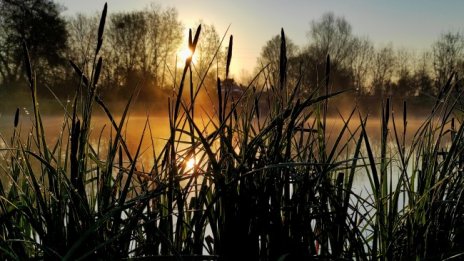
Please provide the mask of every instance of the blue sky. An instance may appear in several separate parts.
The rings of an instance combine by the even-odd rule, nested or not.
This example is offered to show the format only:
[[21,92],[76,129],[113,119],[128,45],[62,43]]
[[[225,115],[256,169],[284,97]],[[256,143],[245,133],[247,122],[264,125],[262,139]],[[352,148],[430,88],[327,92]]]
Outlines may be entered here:
[[[178,10],[180,18],[188,28],[201,19],[206,23],[215,25],[219,33],[225,32],[226,28],[231,25],[230,31],[234,36],[234,57],[232,71],[236,74],[241,74],[241,68],[251,72],[263,45],[283,27],[287,34],[297,45],[303,45],[309,42],[307,35],[311,21],[319,19],[323,13],[331,11],[340,16],[344,16],[351,24],[356,35],[368,36],[378,47],[390,43],[397,47],[404,47],[421,51],[427,49],[444,31],[464,31],[464,1],[452,0],[435,1],[431,0],[391,0],[387,1],[373,0],[294,0],[290,1],[278,0],[195,0],[167,0],[163,1],[147,0],[107,0],[109,13],[126,10],[139,10],[153,3],[166,7],[174,7]],[[104,0],[55,0],[67,8],[64,14],[69,15],[78,12],[91,14],[100,12],[105,2]]]

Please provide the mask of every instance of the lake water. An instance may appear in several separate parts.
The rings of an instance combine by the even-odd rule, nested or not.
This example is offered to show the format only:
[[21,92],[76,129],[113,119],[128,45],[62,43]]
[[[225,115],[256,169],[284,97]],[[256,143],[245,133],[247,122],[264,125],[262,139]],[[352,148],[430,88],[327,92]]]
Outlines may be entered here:
[[[170,135],[170,131],[168,118],[164,116],[149,116],[138,114],[133,114],[128,116],[123,129],[123,134],[128,147],[133,154],[141,140],[145,124],[149,121],[142,142],[142,150],[147,157],[153,156],[153,146],[156,154],[162,149]],[[45,135],[49,143],[53,144],[59,139],[60,135],[68,135],[66,130],[70,127],[63,125],[64,117],[55,115],[44,115],[42,118],[44,127]],[[95,144],[102,136],[101,142],[107,142],[110,135],[114,136],[115,132],[106,116],[101,115],[92,117],[91,141]],[[327,136],[329,149],[332,147],[344,124],[340,118],[329,118],[327,122]],[[0,116],[0,134],[3,138],[4,142],[8,143],[13,132],[14,114],[4,114]],[[381,132],[380,120],[376,118],[370,118],[367,122],[366,128],[371,144],[379,144]],[[33,123],[32,113],[24,109],[21,112],[19,128],[24,141],[31,130]],[[409,118],[407,123],[406,144],[412,139],[417,130],[424,120],[423,118]],[[343,142],[350,137],[350,133],[354,133],[360,124],[359,119],[355,118],[350,121],[349,128],[345,133]],[[213,128],[207,117],[197,117],[195,120],[199,126],[209,126],[204,132],[212,132]],[[403,124],[401,119],[396,119],[398,136],[403,140]],[[389,129],[392,137],[394,136],[392,122],[390,121]],[[357,140],[359,137],[359,129],[355,136]],[[116,123],[119,124],[120,118],[115,118]],[[148,150],[152,153],[149,156]]]
[[[141,156],[139,162],[144,170],[150,170],[153,165],[154,154],[158,154],[162,150],[168,139],[170,134],[169,122],[167,117],[163,116],[149,116],[138,114],[129,115],[123,130],[123,135],[129,150],[133,156],[134,155],[140,142],[141,142]],[[102,115],[92,117],[91,143],[95,150],[100,142],[100,149],[108,148],[110,134],[114,137],[115,133],[108,118]],[[64,117],[55,115],[44,115],[43,120],[45,135],[50,148],[58,141],[61,135],[68,135],[69,126],[63,125]],[[372,145],[376,155],[379,155],[378,150],[378,145],[380,142],[381,129],[380,120],[376,118],[369,118],[366,128]],[[2,144],[4,148],[9,143],[13,130],[14,115],[8,114],[0,115],[0,133],[3,138]],[[340,119],[330,118],[327,122],[327,131],[328,147],[330,150],[344,125]],[[23,109],[21,114],[19,127],[23,142],[25,142],[27,135],[31,135],[31,128],[33,124],[33,119],[30,111]],[[406,137],[406,144],[409,144],[417,130],[423,122],[424,118],[408,118]],[[343,137],[342,144],[350,137],[350,133],[354,133],[360,125],[359,119],[350,120],[349,129]],[[208,126],[204,132],[212,132],[213,128],[207,117],[197,117],[195,120],[199,126]],[[401,119],[396,119],[398,136],[403,140],[403,124]],[[393,138],[393,126],[390,120],[390,132],[389,145],[395,151],[396,144]],[[364,186],[368,181],[365,175],[357,175],[358,184]],[[148,123],[144,135],[142,142],[141,140],[145,124]],[[354,149],[356,143],[352,142],[348,149]],[[355,135],[355,139],[359,138],[360,133],[359,128]],[[344,157],[349,158],[349,152],[346,152]],[[116,123],[119,124],[120,118],[115,118]],[[189,140],[185,135],[183,140]]]

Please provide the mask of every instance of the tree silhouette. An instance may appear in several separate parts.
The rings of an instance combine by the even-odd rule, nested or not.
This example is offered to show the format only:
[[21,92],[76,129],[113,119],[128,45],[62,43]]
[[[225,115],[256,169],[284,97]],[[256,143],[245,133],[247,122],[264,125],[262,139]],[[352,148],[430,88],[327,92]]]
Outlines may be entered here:
[[395,59],[393,47],[392,45],[388,45],[376,51],[374,58],[372,62],[371,70],[372,76],[371,93],[378,96],[391,95],[391,88],[392,78],[394,70],[395,64]]
[[436,85],[437,89],[441,88],[445,85],[452,73],[459,73],[463,71],[462,69],[464,61],[464,38],[462,34],[458,32],[454,33],[452,32],[448,32],[441,35],[440,39],[435,42],[432,48],[433,56],[433,65],[436,81]]
[[[69,36],[68,35],[69,45],[68,43],[67,57],[75,63],[87,75],[91,74],[93,58],[95,52],[94,48],[97,44],[97,34],[99,23],[99,14],[92,16],[88,16],[81,13],[67,18],[67,28]],[[107,51],[106,42],[104,42],[101,53]],[[74,70],[70,72],[74,74]]]
[[224,75],[225,69],[225,54],[224,49],[221,45],[221,37],[217,31],[214,25],[204,24],[201,20],[197,23],[201,25],[201,32],[199,41],[196,48],[193,60],[194,73],[200,79],[206,75],[205,81],[207,85],[215,84],[217,77]]
[[[147,87],[141,90],[153,93],[153,90],[169,86],[174,80],[170,81],[175,66],[173,58],[182,38],[182,27],[175,9],[162,9],[152,5],[150,8],[142,11],[126,12],[115,13],[110,16],[108,29],[107,31],[108,43],[106,57],[109,62],[107,68],[112,82],[111,87],[119,86],[118,93],[124,97],[131,93],[131,88],[137,84],[142,83]],[[148,99],[151,95],[142,95]]]
[[367,91],[367,83],[369,71],[371,66],[374,53],[374,48],[372,42],[367,38],[355,38],[352,50],[350,54],[351,59],[349,59],[348,63],[348,67],[352,77],[353,85],[357,93],[361,94]]
[[[262,49],[261,53],[258,59],[258,67],[267,66],[266,72],[268,77],[268,80],[271,85],[277,86],[279,78],[280,59],[281,39],[281,35],[276,35],[267,41],[265,45]],[[298,48],[293,42],[290,38],[286,37],[286,45],[287,57],[292,65],[289,65],[289,70],[294,70],[288,73],[292,76],[299,73],[297,66],[293,66],[294,61],[298,51]],[[293,81],[292,77],[286,80]]]
[[60,10],[55,2],[48,0],[0,0],[0,69],[1,81],[3,85],[13,83],[19,80],[22,74],[24,57],[22,47],[22,42],[25,42],[29,49],[30,56],[36,71],[41,74],[41,79],[47,78],[46,75],[51,73],[51,70],[64,62],[63,53],[66,49],[67,41],[67,34],[65,22],[59,15]]
[[344,17],[338,17],[330,12],[323,15],[320,20],[314,21],[311,22],[311,27],[308,36],[311,42],[311,46],[318,59],[324,61],[326,56],[330,54],[332,64],[334,65],[343,66],[347,60],[356,43],[355,38],[352,34],[352,27]]

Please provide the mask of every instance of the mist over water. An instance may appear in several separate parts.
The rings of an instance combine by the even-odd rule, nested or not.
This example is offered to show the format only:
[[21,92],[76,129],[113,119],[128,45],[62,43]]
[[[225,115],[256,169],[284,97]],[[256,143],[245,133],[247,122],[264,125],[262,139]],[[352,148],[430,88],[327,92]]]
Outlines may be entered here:
[[[142,140],[142,158],[152,157],[154,152],[159,153],[165,145],[170,134],[169,118],[163,112],[153,116],[141,111],[129,114],[124,125],[122,134],[128,147],[133,154],[136,150],[138,145]],[[57,141],[60,135],[69,135],[68,130],[68,126],[64,125],[65,116],[55,114],[45,115],[42,117],[45,128],[45,135],[51,145]],[[115,132],[111,125],[110,120],[104,115],[98,114],[92,117],[92,123],[91,140],[96,144],[100,138],[100,142],[107,142],[110,135],[114,138]],[[414,137],[426,118],[417,116],[407,118],[406,137],[403,137],[404,126],[402,118],[395,118],[397,135],[401,142],[404,138],[406,144],[410,144]],[[332,116],[327,119],[326,136],[328,148],[331,149],[339,135],[345,123],[349,119]],[[360,122],[359,117],[355,116],[349,122],[348,127],[341,141],[342,144],[351,143],[352,150],[356,141],[360,136]],[[377,117],[368,117],[366,128],[370,142],[375,146],[380,142],[381,130],[381,119]],[[12,134],[14,115],[10,114],[3,114],[0,118],[0,132],[4,140],[8,141]],[[22,138],[30,133],[33,124],[31,112],[24,108],[20,117],[20,123],[18,127],[21,131]],[[205,133],[208,133],[208,129],[213,130],[210,117],[198,115],[195,119],[198,125],[205,129]],[[391,137],[395,135],[393,123],[394,122],[390,121],[389,130]],[[307,123],[307,127],[311,127],[315,126],[314,120],[310,119]],[[114,120],[118,125],[120,120],[120,116],[116,116]],[[396,146],[391,139],[392,146]],[[146,123],[145,133],[143,133]]]

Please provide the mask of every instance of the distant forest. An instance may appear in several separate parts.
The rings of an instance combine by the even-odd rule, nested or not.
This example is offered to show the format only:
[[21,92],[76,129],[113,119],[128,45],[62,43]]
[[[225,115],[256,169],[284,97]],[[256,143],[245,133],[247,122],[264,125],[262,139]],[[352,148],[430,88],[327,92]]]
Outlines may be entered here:
[[[464,35],[459,32],[446,32],[437,37],[437,41],[426,51],[421,52],[395,47],[391,44],[376,47],[369,38],[355,35],[349,22],[343,17],[328,12],[316,20],[311,21],[308,27],[308,42],[303,46],[298,46],[290,39],[286,38],[288,82],[300,85],[301,95],[308,95],[324,85],[326,57],[330,54],[331,68],[331,91],[348,90],[348,102],[354,98],[369,101],[389,96],[419,104],[435,102],[435,97],[453,74],[459,88],[464,69]],[[97,37],[99,14],[91,15],[78,14],[68,17],[60,14],[65,8],[50,0],[0,0],[0,97],[20,97],[26,90],[23,42],[28,46],[37,82],[39,95],[52,98],[69,99],[79,85],[79,81],[69,61],[73,62],[87,74],[91,73]],[[136,87],[141,86],[139,100],[158,101],[164,106],[179,79],[183,62],[176,58],[179,49],[186,44],[183,40],[184,25],[175,8],[165,8],[154,4],[141,11],[121,12],[109,14],[101,53],[104,63],[99,83],[100,95],[108,101],[119,101],[128,97]],[[213,25],[203,25],[194,60],[194,82],[203,84],[206,90],[215,88],[216,79],[224,77],[227,40],[221,45],[222,33],[217,31]],[[278,85],[281,41],[278,33],[280,28],[276,28],[276,35],[263,46],[255,71],[250,73],[249,79],[235,79],[234,85],[240,88],[250,85],[264,91]]]

